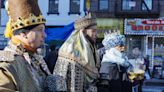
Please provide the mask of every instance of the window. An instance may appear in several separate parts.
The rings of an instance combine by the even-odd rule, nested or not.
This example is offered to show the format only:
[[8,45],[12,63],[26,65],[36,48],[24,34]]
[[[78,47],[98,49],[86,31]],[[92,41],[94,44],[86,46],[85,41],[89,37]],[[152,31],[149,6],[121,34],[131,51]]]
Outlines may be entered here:
[[[152,0],[143,0],[142,5],[142,10],[148,10],[152,10],[152,2],[153,4]],[[147,9],[147,8],[148,8],[149,9]]]
[[5,0],[1,0],[1,8],[5,8]]
[[80,0],[70,0],[70,10],[69,14],[80,14]]
[[135,7],[136,6],[136,2],[132,0],[122,0],[122,9],[125,10],[132,10],[134,6]]
[[99,0],[99,10],[108,10],[109,5],[109,1],[107,0]]
[[137,47],[142,51],[140,52],[144,53],[144,39],[143,41],[144,37],[138,36],[130,36],[128,37],[127,38],[127,46],[128,44],[127,48],[128,46],[127,51],[129,59],[132,53],[132,50],[136,47]]
[[49,7],[48,14],[58,14],[58,12],[59,0],[49,0]]

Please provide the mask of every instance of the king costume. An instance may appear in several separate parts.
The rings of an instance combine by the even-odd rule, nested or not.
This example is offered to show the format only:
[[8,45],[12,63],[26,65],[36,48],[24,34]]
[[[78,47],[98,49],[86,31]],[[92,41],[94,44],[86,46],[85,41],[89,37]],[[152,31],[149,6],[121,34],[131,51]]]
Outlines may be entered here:
[[96,21],[95,19],[88,16],[85,17],[80,19],[76,21],[75,22],[75,29],[76,29],[61,47],[58,54],[59,56],[57,60],[56,65],[54,70],[54,74],[56,77],[56,87],[57,91],[77,92],[96,92],[97,90],[96,83],[99,76],[98,71],[99,63],[98,65],[99,60],[97,57],[96,49],[94,44],[88,39],[87,38],[83,31],[85,28],[93,26],[96,26]]
[[37,1],[38,0],[7,0],[6,5],[7,12],[9,16],[9,20],[7,24],[7,27],[5,32],[5,36],[10,39],[10,40],[7,47],[2,51],[0,51],[0,92],[47,92],[47,91],[49,87],[48,81],[50,80],[50,76],[49,78],[50,73],[45,62],[42,57],[38,55],[35,51],[29,48],[25,45],[19,40],[14,38],[13,36],[13,32],[22,29],[26,27],[27,28],[36,25],[40,24],[44,24],[46,22],[40,11]]

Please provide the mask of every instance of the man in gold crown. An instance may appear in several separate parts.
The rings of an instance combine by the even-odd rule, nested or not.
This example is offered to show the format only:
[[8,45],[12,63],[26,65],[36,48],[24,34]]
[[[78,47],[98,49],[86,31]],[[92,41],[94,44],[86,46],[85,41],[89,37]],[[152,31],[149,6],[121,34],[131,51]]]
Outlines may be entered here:
[[96,51],[95,42],[97,33],[96,32],[96,21],[93,17],[92,19],[91,16],[87,15],[87,16],[76,21],[75,22],[75,30],[71,35],[64,43],[59,50],[58,57],[57,61],[55,66],[54,73],[53,73],[57,79],[56,80],[56,91],[60,91],[77,92],[97,92],[96,82],[99,76],[98,72],[99,64],[99,60],[97,56]]
[[[39,7],[37,3],[37,0],[7,0],[6,5],[7,12],[9,16],[9,20],[6,27],[5,36],[10,39],[10,40],[7,47],[2,51],[0,51],[0,92],[14,92],[18,91],[23,92],[45,92],[49,85],[48,82],[51,79],[47,76],[51,74],[50,73],[45,62],[41,56],[40,56],[36,53],[36,49],[41,46],[44,42],[45,32],[44,34],[45,26],[45,20],[42,15],[40,11]],[[49,80],[47,81],[44,80]]]

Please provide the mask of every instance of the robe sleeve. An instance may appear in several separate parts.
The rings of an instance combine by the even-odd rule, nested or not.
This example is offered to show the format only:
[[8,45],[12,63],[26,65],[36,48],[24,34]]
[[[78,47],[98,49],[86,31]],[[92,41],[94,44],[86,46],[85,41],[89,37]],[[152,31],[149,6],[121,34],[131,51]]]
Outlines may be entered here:
[[[12,81],[14,81],[10,75],[11,74],[4,69],[0,67],[0,92],[16,92],[16,88],[14,82]],[[17,90],[17,92],[18,92],[18,91]]]
[[56,87],[56,91],[67,91],[67,75],[69,63],[68,61],[61,60],[57,60],[53,74],[55,77]]

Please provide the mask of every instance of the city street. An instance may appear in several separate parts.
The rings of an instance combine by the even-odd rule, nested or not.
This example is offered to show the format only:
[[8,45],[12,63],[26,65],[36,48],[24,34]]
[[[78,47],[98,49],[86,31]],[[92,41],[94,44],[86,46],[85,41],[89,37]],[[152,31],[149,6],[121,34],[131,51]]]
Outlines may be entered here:
[[150,80],[145,80],[145,81],[142,87],[143,92],[164,92],[164,80],[162,79],[148,79]]

